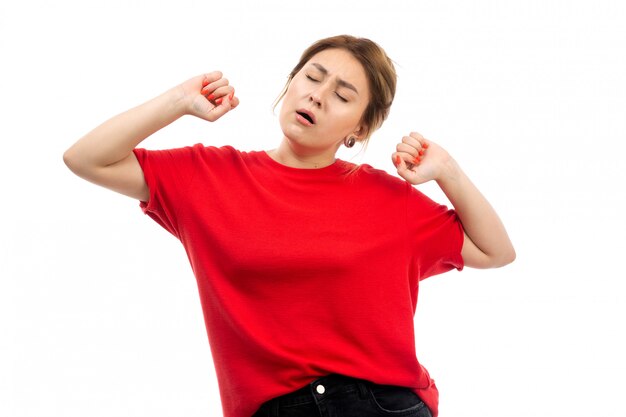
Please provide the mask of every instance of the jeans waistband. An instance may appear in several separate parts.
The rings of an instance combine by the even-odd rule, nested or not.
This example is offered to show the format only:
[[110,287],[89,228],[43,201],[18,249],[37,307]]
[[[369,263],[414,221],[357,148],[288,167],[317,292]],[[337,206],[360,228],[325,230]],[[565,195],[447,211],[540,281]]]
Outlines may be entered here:
[[363,396],[367,395],[367,387],[368,381],[339,374],[331,374],[319,378],[299,389],[290,393],[283,395],[272,400],[282,406],[301,404],[315,400],[313,396],[326,397],[340,392],[357,391]]

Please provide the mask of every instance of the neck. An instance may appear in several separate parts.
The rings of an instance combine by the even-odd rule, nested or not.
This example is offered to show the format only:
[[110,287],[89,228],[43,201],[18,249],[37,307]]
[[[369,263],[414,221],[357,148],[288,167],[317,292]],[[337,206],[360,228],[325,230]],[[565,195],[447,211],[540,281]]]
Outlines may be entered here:
[[266,152],[270,157],[276,161],[284,165],[295,168],[303,168],[307,169],[316,168],[323,168],[334,163],[336,159],[335,154],[336,150],[331,149],[324,152],[316,151],[296,150],[285,137],[278,148]]

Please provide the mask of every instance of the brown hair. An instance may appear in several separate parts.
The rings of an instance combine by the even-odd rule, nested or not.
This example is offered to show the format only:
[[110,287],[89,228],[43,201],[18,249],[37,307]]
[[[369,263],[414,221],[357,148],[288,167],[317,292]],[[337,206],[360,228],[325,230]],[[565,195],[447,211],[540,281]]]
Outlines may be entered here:
[[343,49],[351,53],[362,65],[368,78],[370,94],[369,101],[360,121],[365,124],[365,135],[362,141],[365,147],[372,133],[379,128],[387,117],[395,95],[397,75],[392,61],[378,44],[366,38],[359,38],[349,35],[339,35],[319,40],[307,48],[303,53],[297,65],[293,68],[281,93],[274,103],[274,109],[284,96],[293,78],[314,55],[326,49],[335,48]]

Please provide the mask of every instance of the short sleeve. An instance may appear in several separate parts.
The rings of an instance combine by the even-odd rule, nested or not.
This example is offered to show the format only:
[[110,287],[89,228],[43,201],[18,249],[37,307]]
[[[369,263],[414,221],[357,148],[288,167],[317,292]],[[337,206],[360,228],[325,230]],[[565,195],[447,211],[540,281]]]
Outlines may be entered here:
[[462,225],[456,212],[446,206],[435,202],[407,182],[407,219],[410,235],[409,240],[412,244],[411,248],[413,252],[412,257],[419,280],[448,271],[452,269],[462,270],[464,266],[463,258],[461,253],[464,239],[464,233]]
[[202,144],[196,144],[192,146],[161,150],[149,150],[142,148],[135,148],[133,151],[143,171],[144,177],[150,192],[148,201],[140,201],[139,205],[142,211],[175,236],[180,237],[178,227],[177,216],[178,208],[186,202],[186,193],[195,174],[197,153]]

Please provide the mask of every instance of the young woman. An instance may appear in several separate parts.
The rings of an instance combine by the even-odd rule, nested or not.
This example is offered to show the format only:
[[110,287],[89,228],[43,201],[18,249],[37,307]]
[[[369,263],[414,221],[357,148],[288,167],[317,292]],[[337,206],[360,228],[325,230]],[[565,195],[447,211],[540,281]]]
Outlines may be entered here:
[[[284,135],[277,148],[265,151],[242,152],[230,146],[217,147],[200,144],[167,150],[147,150],[136,146],[146,138],[187,113],[214,122],[240,104],[232,87],[219,71],[196,76],[153,99],[108,120],[75,143],[63,154],[66,165],[82,178],[139,200],[142,210],[182,242],[196,277],[225,417],[296,416],[437,416],[438,392],[432,378],[416,358],[413,322],[420,280],[452,269],[500,267],[514,261],[515,251],[497,214],[444,148],[415,132],[403,137],[390,156],[401,179],[366,164],[357,165],[335,158],[338,148],[366,142],[387,117],[396,89],[395,68],[383,50],[371,40],[344,35],[320,40],[309,47],[291,73],[281,96],[280,124]],[[432,201],[413,186],[435,180],[454,206],[453,210]]]

